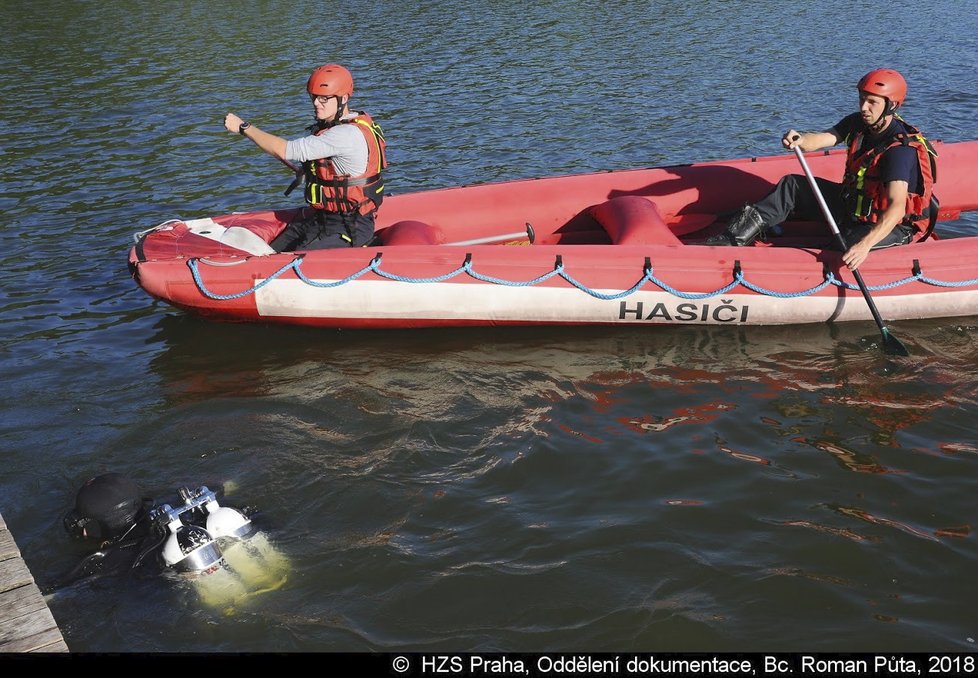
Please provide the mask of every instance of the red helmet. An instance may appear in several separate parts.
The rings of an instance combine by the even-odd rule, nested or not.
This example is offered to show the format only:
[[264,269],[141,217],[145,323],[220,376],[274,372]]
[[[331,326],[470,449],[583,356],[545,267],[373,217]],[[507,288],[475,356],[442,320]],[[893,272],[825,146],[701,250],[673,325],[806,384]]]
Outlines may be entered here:
[[876,69],[866,74],[859,82],[857,87],[859,91],[883,97],[889,101],[893,111],[903,104],[907,94],[907,83],[901,74],[895,70],[889,69]]
[[351,96],[353,92],[353,78],[350,72],[344,67],[338,64],[327,64],[314,70],[308,79],[307,88],[308,93],[313,96]]

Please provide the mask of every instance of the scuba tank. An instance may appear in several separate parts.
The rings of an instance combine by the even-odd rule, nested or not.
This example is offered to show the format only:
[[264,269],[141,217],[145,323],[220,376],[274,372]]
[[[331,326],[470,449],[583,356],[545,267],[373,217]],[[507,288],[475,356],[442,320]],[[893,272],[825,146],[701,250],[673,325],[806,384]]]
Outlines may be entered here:
[[251,519],[241,510],[219,504],[216,494],[204,486],[195,489],[181,488],[179,493],[185,504],[176,508],[166,504],[156,509],[155,520],[169,532],[161,554],[166,565],[184,573],[194,573],[193,584],[203,602],[210,606],[223,608],[229,613],[253,594],[275,589],[285,583],[288,566],[284,558],[275,551],[264,535],[256,534]]

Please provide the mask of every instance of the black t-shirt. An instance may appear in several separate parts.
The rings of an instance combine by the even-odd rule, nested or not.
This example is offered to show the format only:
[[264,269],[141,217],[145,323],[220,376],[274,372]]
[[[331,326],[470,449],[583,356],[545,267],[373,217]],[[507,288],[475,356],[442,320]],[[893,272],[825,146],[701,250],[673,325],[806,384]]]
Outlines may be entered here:
[[[890,148],[884,152],[879,161],[878,169],[882,182],[885,184],[891,181],[906,181],[910,192],[920,194],[924,191],[917,158],[917,151],[913,147],[898,145]],[[889,126],[880,134],[873,134],[868,130],[859,113],[854,113],[845,117],[832,128],[842,141],[847,144],[854,134],[865,132],[859,151],[860,153],[900,133],[908,133],[907,127],[901,121],[894,117]]]

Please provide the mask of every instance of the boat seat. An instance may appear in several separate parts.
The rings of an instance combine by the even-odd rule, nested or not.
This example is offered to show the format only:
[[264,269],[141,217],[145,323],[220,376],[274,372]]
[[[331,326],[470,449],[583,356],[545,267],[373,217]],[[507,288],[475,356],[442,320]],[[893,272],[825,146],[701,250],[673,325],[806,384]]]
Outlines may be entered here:
[[669,228],[661,216],[654,202],[640,196],[627,195],[613,198],[605,202],[589,207],[586,211],[609,235],[613,244],[620,245],[682,245],[681,241]]
[[262,237],[251,230],[240,226],[234,226],[226,227],[210,218],[203,218],[194,220],[187,220],[183,222],[189,232],[216,242],[228,248],[239,250],[245,253],[262,256],[277,253]]
[[411,220],[402,220],[378,231],[377,236],[381,245],[389,246],[402,245],[439,245],[445,242],[444,232],[438,227],[423,222]]

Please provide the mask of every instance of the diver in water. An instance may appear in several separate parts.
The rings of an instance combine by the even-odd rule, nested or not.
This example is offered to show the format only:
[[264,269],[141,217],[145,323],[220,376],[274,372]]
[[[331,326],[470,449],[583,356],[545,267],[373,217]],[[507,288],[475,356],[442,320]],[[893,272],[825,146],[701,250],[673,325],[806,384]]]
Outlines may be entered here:
[[83,579],[115,573],[153,568],[155,573],[171,569],[191,580],[205,602],[217,605],[234,605],[247,595],[276,588],[284,583],[287,564],[262,533],[256,532],[249,513],[220,504],[224,493],[222,485],[214,492],[204,485],[196,489],[180,488],[178,501],[158,505],[144,494],[135,482],[120,473],[107,473],[90,479],[78,491],[74,507],[64,518],[65,530],[74,537],[99,546],[51,589],[57,589]]
[[136,482],[118,473],[108,473],[88,480],[78,491],[74,508],[64,516],[64,527],[69,535],[87,543],[97,544],[97,550],[86,557],[70,572],[51,588],[57,589],[81,579],[116,572],[144,564],[145,554],[152,550],[151,520],[149,515],[153,507],[153,500],[145,497]]

